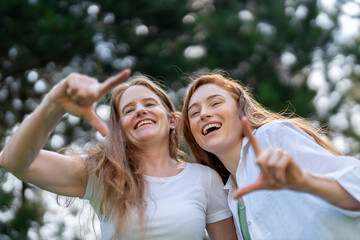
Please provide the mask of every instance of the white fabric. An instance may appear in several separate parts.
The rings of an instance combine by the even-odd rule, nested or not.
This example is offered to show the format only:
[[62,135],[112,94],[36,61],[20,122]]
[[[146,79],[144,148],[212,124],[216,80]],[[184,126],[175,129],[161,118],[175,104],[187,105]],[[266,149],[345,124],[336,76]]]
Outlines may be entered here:
[[[260,190],[243,196],[250,235],[252,240],[267,239],[314,239],[318,240],[341,239],[360,239],[360,211],[352,211],[341,209],[332,205],[320,198],[310,194],[297,192],[289,190]],[[255,136],[262,149],[275,148],[280,148],[290,153],[301,168],[313,173],[326,175],[332,177],[355,198],[360,201],[360,161],[354,157],[335,156],[315,142],[312,137],[291,123],[287,122],[271,122],[254,131]],[[255,161],[255,153],[249,142],[248,138],[244,138],[240,159],[236,174],[237,184],[240,188],[253,182],[258,178],[260,171]],[[229,190],[228,203],[232,212],[239,239],[242,239],[238,213],[237,201],[232,198],[236,186],[231,176],[224,187]]]
[[[155,177],[145,176],[149,186],[149,192],[147,199],[148,206],[146,211],[147,221],[144,239],[168,240],[172,239],[177,240],[203,239],[205,234],[205,229],[206,223],[213,223],[231,217],[231,212],[226,202],[226,193],[223,188],[224,186],[220,177],[215,171],[203,165],[186,163],[185,169],[175,176],[169,177]],[[100,221],[101,235],[102,240],[112,239],[115,232],[114,224],[110,221],[105,221],[99,210],[101,199],[103,195],[103,188],[99,179],[94,175],[90,175],[88,181],[86,192],[84,198],[89,200],[95,211]],[[124,235],[114,239],[140,239],[140,229],[135,213],[132,219],[127,219]]]

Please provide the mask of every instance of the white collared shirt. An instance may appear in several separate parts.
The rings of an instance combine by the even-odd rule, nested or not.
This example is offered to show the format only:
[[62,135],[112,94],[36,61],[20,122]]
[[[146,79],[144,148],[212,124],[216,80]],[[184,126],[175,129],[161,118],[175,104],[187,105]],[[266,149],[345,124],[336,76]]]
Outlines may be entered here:
[[[339,208],[314,195],[283,189],[285,190],[262,190],[247,194],[243,198],[246,208],[246,212],[249,231],[252,240],[265,239],[317,239],[336,239],[360,239],[360,211],[352,211]],[[315,142],[312,137],[291,123],[287,122],[273,122],[264,125],[253,132],[262,149],[273,148],[280,148],[290,153],[301,168],[313,173],[322,174],[333,177],[339,184],[355,198],[360,202],[360,161],[353,157],[335,156]],[[240,188],[254,182],[260,174],[259,168],[256,164],[254,151],[247,138],[244,138],[239,164],[236,173],[237,186]],[[231,197],[236,189],[236,185],[231,176],[224,188],[229,190],[228,203],[233,215],[239,240],[242,239],[238,211],[238,202]]]

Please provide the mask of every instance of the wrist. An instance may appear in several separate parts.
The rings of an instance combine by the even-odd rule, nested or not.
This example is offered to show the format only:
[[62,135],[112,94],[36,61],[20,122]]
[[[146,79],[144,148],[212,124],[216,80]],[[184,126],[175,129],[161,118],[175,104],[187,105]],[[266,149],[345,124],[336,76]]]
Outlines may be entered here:
[[311,188],[311,184],[313,176],[311,173],[305,170],[302,170],[302,172],[303,180],[298,184],[291,189],[300,192],[307,192],[309,193]]
[[37,110],[41,111],[41,112],[46,120],[52,122],[51,120],[53,120],[56,122],[58,122],[63,116],[66,112],[61,106],[50,98],[47,94],[39,106],[39,109]]

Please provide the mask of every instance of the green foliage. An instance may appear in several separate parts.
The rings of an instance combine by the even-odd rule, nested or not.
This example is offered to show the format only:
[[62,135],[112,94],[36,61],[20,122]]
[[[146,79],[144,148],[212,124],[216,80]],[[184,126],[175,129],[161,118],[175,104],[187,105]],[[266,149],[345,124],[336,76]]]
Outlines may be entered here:
[[[200,41],[193,39],[194,44],[203,44],[208,50],[206,58],[194,63],[198,67],[214,69],[218,68],[228,70],[233,78],[238,79],[251,87],[260,102],[272,110],[277,112],[287,107],[289,100],[299,115],[306,117],[311,115],[314,109],[310,103],[315,94],[304,86],[304,82],[299,85],[293,84],[291,78],[294,73],[299,72],[305,67],[311,64],[313,49],[326,45],[330,40],[330,33],[312,25],[318,13],[316,2],[310,1],[301,3],[309,12],[305,19],[296,19],[290,15],[286,14],[284,1],[261,2],[249,1],[242,3],[235,1],[215,1],[216,11],[209,13],[199,14],[193,34],[202,33],[206,36]],[[296,56],[297,61],[288,71],[288,76],[282,77],[279,68],[283,52],[290,52]],[[241,19],[241,12],[251,16]],[[302,94],[300,102],[298,93],[300,90]]]
[[[9,218],[5,221],[0,221],[0,239],[8,239],[17,240],[28,239],[28,232],[29,228],[33,228],[33,229],[38,231],[41,225],[43,225],[42,217],[45,212],[42,202],[38,201],[33,201],[25,198],[24,192],[29,186],[24,183],[22,190],[22,195],[17,199],[17,203],[15,203],[15,196],[14,189],[8,191],[4,191],[3,188],[0,188],[0,212],[6,212],[13,211]],[[6,173],[4,169],[0,169],[0,180],[1,186],[7,179]]]
[[36,202],[25,200],[21,206],[17,211],[16,217],[9,223],[7,229],[11,229],[11,231],[6,231],[9,235],[13,239],[27,239],[28,233],[29,228],[33,227],[37,228],[43,225],[42,217],[45,212],[45,210],[41,202]]
[[[57,0],[12,0],[2,2],[0,6],[0,30],[2,35],[0,47],[0,146],[5,145],[5,136],[11,135],[13,127],[33,111],[49,88],[72,71],[88,74],[102,80],[112,74],[125,68],[131,68],[134,73],[139,72],[165,80],[179,100],[188,82],[183,80],[184,76],[210,71],[226,70],[231,78],[239,80],[250,88],[259,102],[271,110],[278,112],[286,108],[303,117],[310,117],[321,122],[327,121],[330,117],[319,117],[312,102],[316,93],[308,88],[306,82],[312,67],[316,50],[324,54],[324,66],[334,58],[329,50],[334,43],[334,30],[337,26],[336,16],[329,16],[336,24],[331,28],[322,28],[315,22],[320,12],[317,1],[302,0],[298,1],[239,1],[231,0],[199,1],[193,0],[123,1],[105,0],[101,1]],[[21,203],[16,209],[15,219],[0,223],[0,238],[26,239],[29,227],[38,228],[43,224],[44,208],[40,202],[17,196],[12,192],[3,191],[2,184],[7,181],[5,171],[0,168],[0,211],[10,210],[16,201]],[[55,133],[63,138],[65,146],[75,142],[82,146],[95,138],[94,132],[89,124],[81,120],[75,123],[65,118],[62,123],[64,127],[56,129]],[[350,77],[355,84],[348,95],[344,95],[336,106],[331,109],[329,113],[336,113],[341,105],[349,99],[359,103],[359,74],[354,73]],[[342,54],[351,56],[357,63],[360,57],[359,38],[355,44],[337,48]],[[359,138],[355,131],[350,128],[343,131],[349,136]],[[56,234],[60,236],[64,229],[63,225]],[[29,73],[35,73],[39,76],[30,78]],[[53,150],[53,145],[49,144],[45,147]],[[28,187],[23,185],[23,191]]]
[[3,59],[11,48],[16,49],[17,55],[7,60],[3,65],[2,72],[3,76],[18,74],[35,67],[42,67],[50,61],[54,61],[65,64],[75,55],[89,53],[92,49],[91,38],[94,33],[94,29],[85,26],[82,16],[84,12],[77,13],[81,16],[69,13],[69,7],[76,1],[57,1],[53,0],[49,1],[43,0],[36,1],[20,0],[2,2],[0,10],[1,20],[0,31],[7,34],[2,40],[0,47],[0,52]]
[[[13,202],[14,198],[13,190],[8,192],[3,190],[3,188],[0,188],[0,211],[4,211],[2,212],[9,210]],[[2,186],[5,181],[6,183],[7,177],[6,179],[5,173],[6,173],[4,169],[0,168],[0,186]]]

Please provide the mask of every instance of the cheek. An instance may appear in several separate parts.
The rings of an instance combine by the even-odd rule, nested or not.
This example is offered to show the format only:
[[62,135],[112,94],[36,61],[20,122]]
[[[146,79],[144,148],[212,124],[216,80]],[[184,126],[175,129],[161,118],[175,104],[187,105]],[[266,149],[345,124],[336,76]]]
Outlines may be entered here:
[[240,119],[236,118],[238,116],[233,116],[232,120],[229,125],[228,132],[229,130],[230,134],[232,134],[237,137],[242,137],[243,135],[243,128],[242,123]]
[[130,126],[131,124],[131,120],[127,117],[123,117],[122,119],[121,117],[120,124],[122,125],[125,132],[132,126]]
[[196,141],[198,138],[199,137],[197,137],[199,133],[197,125],[195,121],[193,120],[192,122],[190,119],[189,123],[190,127],[190,130]]

